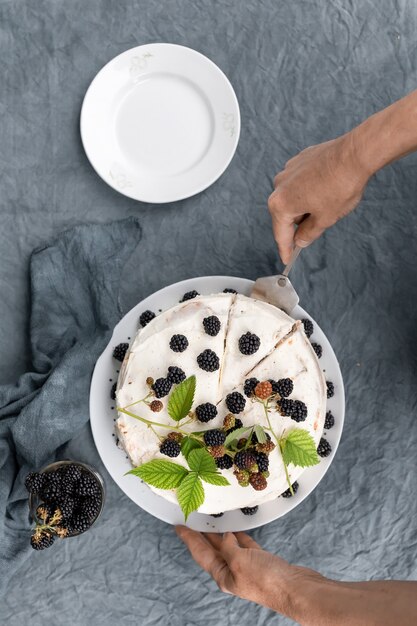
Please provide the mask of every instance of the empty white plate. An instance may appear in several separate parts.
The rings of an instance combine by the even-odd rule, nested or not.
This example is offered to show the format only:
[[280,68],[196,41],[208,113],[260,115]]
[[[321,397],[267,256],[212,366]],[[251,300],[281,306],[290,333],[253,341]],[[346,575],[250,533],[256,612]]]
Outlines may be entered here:
[[154,203],[171,202],[189,197],[207,188],[225,171],[235,152],[240,134],[240,112],[235,92],[223,72],[205,56],[189,48],[171,44],[159,43],[135,47],[114,58],[97,74],[86,93],[82,107],[80,125],[82,141],[87,155],[96,172],[114,189],[136,200]]

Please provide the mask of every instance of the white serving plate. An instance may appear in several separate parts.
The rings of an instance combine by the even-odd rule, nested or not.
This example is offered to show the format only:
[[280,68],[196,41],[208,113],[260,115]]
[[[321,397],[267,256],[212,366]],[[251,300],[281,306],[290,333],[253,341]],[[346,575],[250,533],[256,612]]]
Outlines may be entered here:
[[96,171],[106,183],[130,198],[151,203],[165,203],[187,198],[205,189],[218,179],[228,166],[236,150],[240,132],[240,115],[238,102],[234,90],[224,73],[207,57],[187,47],[164,43],[155,43],[135,47],[115,57],[100,70],[87,90],[82,106],[80,124],[81,137],[88,158]]
[[[112,352],[117,343],[132,341],[138,329],[139,314],[148,309],[156,312],[170,308],[179,302],[185,292],[195,289],[201,294],[206,295],[219,292],[226,288],[232,288],[245,295],[250,295],[254,281],[241,278],[222,276],[210,276],[190,279],[165,287],[146,298],[125,315],[115,328],[110,342],[98,360],[92,378],[90,394],[90,416],[93,435],[100,456],[109,473],[124,493],[143,509],[158,518],[170,524],[184,524],[184,518],[179,506],[169,502],[154,493],[134,475],[125,476],[131,465],[124,452],[116,446],[114,422],[117,417],[116,404],[110,397],[111,386],[117,379],[120,363],[113,359]],[[322,459],[318,465],[307,469],[299,479],[299,488],[295,496],[286,499],[281,497],[260,506],[258,512],[252,516],[244,516],[240,510],[228,512],[219,518],[199,513],[191,513],[186,525],[196,530],[213,532],[242,531],[266,524],[286,514],[296,507],[313,491],[325,474],[333,460],[341,437],[344,419],[345,402],[343,381],[337,359],[329,342],[314,319],[314,334],[310,339],[322,345],[323,355],[320,360],[327,379],[335,384],[335,395],[327,401],[327,410],[331,410],[335,418],[335,426],[325,434],[332,447],[331,456]],[[312,318],[298,305],[292,315],[295,319]]]

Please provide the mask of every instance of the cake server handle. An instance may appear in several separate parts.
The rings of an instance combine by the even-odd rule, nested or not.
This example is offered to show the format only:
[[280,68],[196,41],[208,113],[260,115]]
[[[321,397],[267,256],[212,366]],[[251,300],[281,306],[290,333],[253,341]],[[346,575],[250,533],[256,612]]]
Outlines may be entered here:
[[300,253],[302,249],[300,246],[295,246],[292,252],[290,259],[288,263],[285,267],[282,273],[283,276],[288,276],[288,275],[292,268]]

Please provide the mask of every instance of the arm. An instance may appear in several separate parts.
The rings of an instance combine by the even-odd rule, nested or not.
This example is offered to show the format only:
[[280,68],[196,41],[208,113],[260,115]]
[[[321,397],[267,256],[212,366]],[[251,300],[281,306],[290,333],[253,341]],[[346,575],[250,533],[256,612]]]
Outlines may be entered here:
[[178,535],[186,544],[197,563],[211,575],[221,590],[261,604],[296,621],[303,626],[392,626],[398,624],[402,626],[414,626],[417,622],[417,582],[382,581],[377,582],[344,583],[331,580],[310,569],[291,565],[284,560],[261,549],[259,545],[245,533],[202,534],[180,525],[176,529]]
[[[274,178],[275,191],[269,197],[268,206],[271,213],[274,234],[282,260],[287,262],[294,244],[305,247],[320,236],[325,230],[354,209],[359,202],[370,177],[387,164],[417,150],[417,90],[401,100],[370,117],[354,129],[338,138],[306,149],[288,161],[284,170]],[[294,232],[295,225],[299,228]]]

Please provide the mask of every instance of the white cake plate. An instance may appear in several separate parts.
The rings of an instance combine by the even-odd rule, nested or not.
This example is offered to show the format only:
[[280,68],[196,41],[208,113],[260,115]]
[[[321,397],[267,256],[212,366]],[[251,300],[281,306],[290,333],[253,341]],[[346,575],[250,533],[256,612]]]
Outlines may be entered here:
[[114,58],[101,69],[88,88],[82,107],[80,122],[81,137],[87,156],[95,170],[107,184],[128,197],[150,203],[165,203],[187,198],[205,189],[218,179],[228,166],[235,152],[240,134],[240,113],[236,95],[227,77],[211,60],[194,50],[183,46],[164,43],[155,43],[135,47]]
[[[245,295],[249,295],[254,281],[236,277],[213,276],[190,279],[167,286],[146,298],[125,315],[115,328],[110,342],[98,360],[92,378],[90,394],[90,416],[93,435],[98,452],[109,473],[126,495],[147,512],[170,524],[184,524],[184,518],[179,506],[169,502],[154,493],[134,475],[125,476],[131,465],[124,451],[117,447],[113,424],[117,418],[116,403],[110,397],[110,390],[118,375],[119,363],[112,358],[113,347],[122,342],[129,342],[137,334],[139,314],[148,309],[158,313],[160,309],[165,310],[177,304],[185,292],[196,289],[202,296],[220,292],[227,288],[231,288]],[[211,532],[242,531],[266,524],[288,513],[302,502],[316,487],[327,471],[334,458],[343,429],[345,405],[343,380],[337,359],[329,342],[316,321],[312,320],[314,324],[314,334],[310,339],[322,345],[323,353],[320,362],[327,378],[335,384],[335,395],[327,401],[327,410],[331,410],[335,418],[335,425],[325,435],[332,448],[331,456],[322,459],[318,465],[305,470],[299,480],[299,488],[295,496],[288,498],[281,497],[260,506],[256,514],[246,517],[240,510],[227,512],[221,517],[217,518],[195,512],[188,517],[187,525],[195,530]],[[292,315],[297,319],[312,318],[298,305]]]

